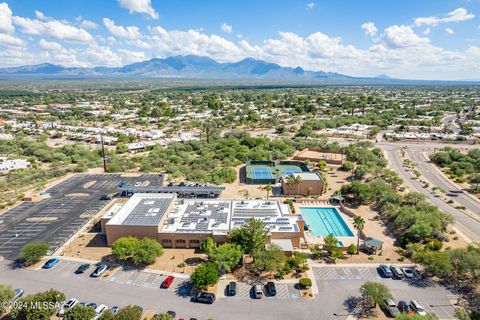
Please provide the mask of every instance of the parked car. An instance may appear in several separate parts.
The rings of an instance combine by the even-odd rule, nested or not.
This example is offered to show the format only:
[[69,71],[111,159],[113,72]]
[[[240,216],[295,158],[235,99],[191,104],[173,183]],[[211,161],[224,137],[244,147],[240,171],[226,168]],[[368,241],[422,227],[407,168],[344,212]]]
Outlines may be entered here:
[[260,284],[256,284],[252,287],[253,293],[253,297],[256,299],[261,299],[263,294],[262,287]]
[[112,314],[114,314],[114,315],[118,313],[120,311],[120,307],[116,306],[112,307],[111,310]]
[[18,299],[23,296],[24,292],[24,290],[20,288],[17,288],[14,290],[15,294],[13,298],[14,301]]
[[97,307],[97,304],[93,302],[89,302],[91,303],[86,303],[85,305],[86,307],[90,307],[94,309],[98,308]]
[[266,287],[266,291],[268,295],[272,297],[276,295],[276,288],[274,283],[272,282],[267,282]]
[[94,270],[90,276],[93,277],[100,277],[107,269],[108,268],[107,265],[101,265],[97,266],[95,270]]
[[112,197],[110,195],[104,194],[100,196],[100,200],[106,201],[111,200],[112,200]]
[[42,268],[45,269],[49,269],[53,267],[53,266],[59,262],[59,259],[55,258],[51,258],[53,259],[50,259],[46,262],[45,263]]
[[176,312],[174,311],[173,311],[170,310],[166,312],[166,314],[173,318],[174,320],[176,316]]
[[74,298],[72,298],[70,299],[64,303],[60,309],[57,314],[59,317],[63,317],[66,311],[71,308],[78,304],[78,300]]
[[212,304],[215,300],[215,294],[208,292],[201,292],[195,296],[194,301],[197,302],[209,304]]
[[102,304],[98,306],[95,310],[96,315],[95,316],[93,319],[93,320],[97,320],[101,315],[104,311],[108,310],[108,306],[107,306],[103,304]]
[[404,277],[404,273],[402,271],[398,266],[392,265],[391,264],[390,268],[395,278],[400,279],[402,279]]
[[390,269],[387,265],[383,264],[378,267],[378,271],[382,277],[389,278],[391,278],[393,275],[392,271]]
[[127,186],[127,182],[126,181],[122,181],[119,183],[119,187],[122,188],[126,187]]
[[81,274],[83,273],[90,268],[90,264],[86,263],[81,265],[80,265],[75,272],[75,274]]
[[395,303],[392,299],[386,299],[384,302],[384,307],[390,317],[395,318],[400,312]]
[[142,182],[138,181],[133,184],[135,185],[133,186],[138,187],[142,185]]
[[167,289],[170,287],[174,280],[174,276],[169,276],[162,282],[161,286],[162,288]]
[[412,269],[407,267],[404,267],[400,269],[402,270],[404,275],[406,278],[410,278],[411,279],[415,277]]
[[410,304],[414,311],[418,313],[418,314],[422,316],[426,316],[427,314],[424,307],[422,305],[421,306],[417,300],[411,300]]
[[412,307],[409,305],[404,301],[399,301],[398,305],[397,306],[400,312],[404,313],[408,315],[413,315],[414,313]]
[[236,289],[237,287],[236,282],[232,281],[227,285],[227,295],[230,296],[235,296],[236,294]]

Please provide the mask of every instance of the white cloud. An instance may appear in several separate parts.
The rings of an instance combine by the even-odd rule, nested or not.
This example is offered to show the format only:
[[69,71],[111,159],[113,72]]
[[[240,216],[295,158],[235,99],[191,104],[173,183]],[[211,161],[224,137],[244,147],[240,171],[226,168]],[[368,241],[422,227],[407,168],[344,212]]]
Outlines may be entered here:
[[142,51],[135,51],[123,49],[119,49],[118,51],[120,55],[122,60],[122,64],[128,64],[138,62],[145,61],[147,58],[144,52]]
[[95,22],[88,20],[84,19],[80,16],[75,19],[83,28],[90,29],[97,29],[98,27],[98,26]]
[[51,18],[46,16],[41,12],[37,10],[35,10],[35,14],[38,19],[42,21],[48,21],[53,19]]
[[409,47],[427,44],[431,41],[427,38],[422,38],[417,35],[410,26],[400,25],[402,26],[394,25],[386,28],[382,37],[382,38],[386,45],[392,48],[400,48]]
[[12,12],[7,3],[0,3],[0,33],[9,33],[7,34],[13,33],[14,29],[14,27],[12,21]]
[[416,26],[420,26],[424,25],[435,26],[441,23],[455,22],[459,22],[473,19],[475,16],[474,14],[470,13],[464,8],[458,8],[446,14],[443,18],[437,16],[421,17],[416,18],[414,22]]
[[424,30],[423,34],[428,35],[431,33],[431,30],[429,26],[428,28]]
[[2,45],[12,47],[19,47],[24,45],[24,41],[21,39],[8,34],[1,34],[0,32],[0,45]]
[[40,54],[41,59],[44,61],[56,64],[59,64],[67,66],[86,66],[86,64],[78,61],[77,58],[77,51],[71,48],[69,49],[64,48],[61,44],[43,39],[42,39],[37,43],[42,50]]
[[445,31],[449,34],[451,35],[455,34],[454,30],[452,30],[452,29],[447,27],[446,29],[445,27]]
[[153,19],[158,19],[159,17],[158,13],[155,11],[151,5],[151,0],[118,0],[119,5],[123,8],[128,9],[130,13],[134,13],[134,12],[147,14]]
[[223,23],[221,26],[221,31],[225,32],[226,33],[231,33],[233,29],[234,28],[230,25],[226,23]]
[[139,38],[141,35],[138,27],[134,26],[130,26],[126,27],[115,25],[114,21],[107,18],[103,18],[103,23],[110,33],[117,37],[132,40]]
[[314,2],[310,2],[306,4],[306,9],[309,10],[310,10],[316,7],[317,4]]
[[367,35],[371,37],[375,37],[378,31],[374,23],[372,22],[366,22],[361,25],[361,27]]
[[16,16],[14,16],[13,19],[14,24],[20,27],[21,31],[26,34],[36,36],[49,36],[57,39],[74,42],[87,43],[92,41],[93,39],[92,35],[82,28],[75,27],[63,21],[55,20],[42,21],[37,19],[33,19]]
[[100,46],[95,43],[84,50],[83,53],[89,64],[93,66],[118,66],[122,65],[122,61],[119,56],[108,47],[104,46]]

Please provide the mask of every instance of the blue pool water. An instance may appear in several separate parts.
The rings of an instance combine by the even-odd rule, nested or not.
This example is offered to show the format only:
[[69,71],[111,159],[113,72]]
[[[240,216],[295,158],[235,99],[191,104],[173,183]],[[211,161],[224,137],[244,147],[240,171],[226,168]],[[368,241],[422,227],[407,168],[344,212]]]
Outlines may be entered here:
[[303,207],[299,209],[306,224],[309,228],[310,232],[313,236],[326,236],[330,233],[338,237],[343,237],[354,236],[353,233],[340,215],[336,208],[332,207],[327,207],[311,208]]

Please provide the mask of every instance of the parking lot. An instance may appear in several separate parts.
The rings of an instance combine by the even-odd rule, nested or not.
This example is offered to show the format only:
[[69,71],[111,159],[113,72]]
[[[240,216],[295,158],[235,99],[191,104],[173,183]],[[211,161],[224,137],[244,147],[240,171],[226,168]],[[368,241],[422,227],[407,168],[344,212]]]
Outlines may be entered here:
[[[263,295],[262,299],[299,299],[300,297],[299,291],[295,288],[294,284],[278,283],[275,284],[277,293],[275,296],[271,297],[266,295],[265,289],[263,285]],[[235,299],[233,300],[242,299],[254,299],[252,296],[252,283],[237,282],[237,294],[234,296],[224,295],[227,300]],[[220,290],[227,287],[228,282],[223,281],[219,284]]]
[[379,275],[376,267],[313,267],[312,269],[320,291],[320,295],[337,292],[357,292],[358,297],[360,294],[359,289],[363,282],[368,281],[378,281],[384,283],[390,290],[396,303],[401,300],[407,301],[416,300],[425,308],[428,313],[434,313],[441,319],[453,319],[455,310],[450,301],[456,299],[456,296],[443,287],[433,283],[429,283],[419,279],[398,279],[384,278]]
[[78,174],[45,191],[50,197],[38,202],[24,202],[0,216],[0,255],[10,260],[17,258],[21,247],[29,242],[44,241],[50,244],[52,252],[56,250],[81,228],[86,222],[103,208],[109,202],[100,200],[102,194],[114,193],[121,180],[130,183],[139,182],[159,185],[163,184],[163,176],[156,174],[147,174],[136,177],[124,177],[119,174]]

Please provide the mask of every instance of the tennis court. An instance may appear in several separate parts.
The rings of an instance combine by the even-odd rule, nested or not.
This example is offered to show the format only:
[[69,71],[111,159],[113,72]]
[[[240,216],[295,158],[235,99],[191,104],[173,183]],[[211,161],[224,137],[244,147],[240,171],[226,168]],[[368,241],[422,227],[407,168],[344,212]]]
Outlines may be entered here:
[[292,175],[293,173],[297,173],[302,172],[301,168],[297,167],[283,167],[282,170],[283,174],[286,175]]
[[273,177],[270,168],[254,167],[256,168],[252,168],[252,174],[254,179],[272,179]]

